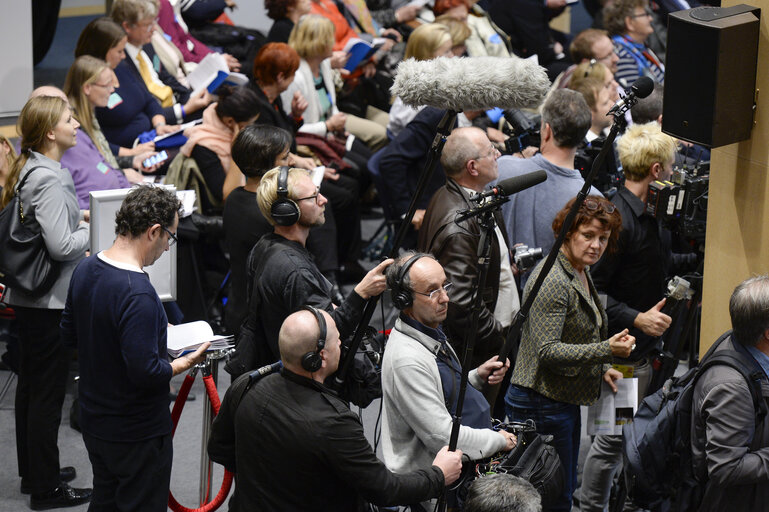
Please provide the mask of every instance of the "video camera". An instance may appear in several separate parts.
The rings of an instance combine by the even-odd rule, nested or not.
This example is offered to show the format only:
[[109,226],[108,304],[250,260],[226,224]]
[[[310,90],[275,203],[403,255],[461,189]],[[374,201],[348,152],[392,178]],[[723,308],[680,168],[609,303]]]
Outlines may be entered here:
[[[608,151],[602,167],[595,178],[593,184],[599,191],[607,197],[611,197],[624,183],[624,174],[621,168],[617,165],[615,155],[613,151]],[[577,148],[575,159],[575,167],[581,174],[583,179],[587,177],[591,170],[594,162],[601,150],[605,141],[605,137],[598,137],[592,141],[584,144]]]
[[689,240],[704,244],[705,238],[709,180],[709,161],[689,169],[674,169],[673,175],[669,181],[656,181],[651,183],[648,190],[646,211],[660,221],[672,231]]
[[509,109],[502,112],[506,122],[502,124],[502,130],[504,134],[510,136],[505,142],[504,154],[510,154],[519,153],[527,147],[531,146],[539,148],[541,140],[540,131],[539,115],[530,117],[525,113],[518,109]]

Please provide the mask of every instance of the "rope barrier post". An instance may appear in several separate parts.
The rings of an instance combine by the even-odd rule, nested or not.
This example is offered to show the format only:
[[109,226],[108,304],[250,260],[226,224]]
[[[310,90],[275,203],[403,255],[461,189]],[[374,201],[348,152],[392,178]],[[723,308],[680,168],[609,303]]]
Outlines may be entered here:
[[[216,412],[213,405],[210,400],[206,400],[203,410],[201,455],[200,461],[199,502],[201,507],[206,504],[211,497],[213,473],[213,463],[208,456],[207,445],[212,425]],[[215,351],[208,354],[203,367],[203,373],[204,377],[209,375],[215,388],[218,384],[218,371],[219,361],[226,356],[226,352],[222,351]]]

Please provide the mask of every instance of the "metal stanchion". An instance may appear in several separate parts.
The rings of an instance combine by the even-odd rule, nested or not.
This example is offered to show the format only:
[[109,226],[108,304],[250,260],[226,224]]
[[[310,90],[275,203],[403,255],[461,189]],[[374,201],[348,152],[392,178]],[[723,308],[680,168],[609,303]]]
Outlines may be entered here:
[[[212,489],[213,463],[210,459],[207,452],[207,443],[210,436],[211,428],[215,414],[211,400],[206,400],[204,405],[202,427],[202,436],[200,464],[199,499],[201,507],[208,502],[211,496]],[[210,375],[215,386],[218,385],[218,367],[219,361],[227,357],[229,350],[221,350],[208,353],[202,369],[204,376]]]

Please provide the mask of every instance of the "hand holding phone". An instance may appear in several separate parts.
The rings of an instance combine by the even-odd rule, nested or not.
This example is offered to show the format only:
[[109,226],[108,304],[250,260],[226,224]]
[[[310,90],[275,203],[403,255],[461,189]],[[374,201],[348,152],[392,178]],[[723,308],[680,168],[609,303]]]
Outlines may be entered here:
[[164,150],[159,153],[154,154],[143,161],[143,166],[146,170],[164,161],[168,158],[167,152]]

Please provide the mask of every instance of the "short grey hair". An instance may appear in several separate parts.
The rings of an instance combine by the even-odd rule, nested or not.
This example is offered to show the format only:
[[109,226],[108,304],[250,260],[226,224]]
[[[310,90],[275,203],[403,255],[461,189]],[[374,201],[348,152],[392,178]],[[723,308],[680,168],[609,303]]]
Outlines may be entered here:
[[529,482],[522,478],[503,473],[477,478],[469,488],[464,510],[466,512],[542,512],[541,498],[535,487]]
[[388,289],[392,291],[395,290],[412,291],[410,276],[410,270],[405,274],[399,283],[399,277],[402,270],[405,265],[412,257],[416,257],[417,260],[423,258],[429,258],[437,261],[433,254],[414,251],[408,251],[397,257],[394,263],[387,267],[385,271],[386,281]]
[[589,107],[581,93],[567,89],[556,89],[546,99],[541,110],[541,119],[542,125],[549,124],[551,128],[555,142],[558,147],[575,148],[581,144],[592,123],[592,115]]
[[479,148],[475,141],[470,135],[472,132],[477,131],[485,136],[485,133],[480,128],[472,127],[461,127],[453,130],[447,139],[441,155],[441,163],[444,169],[445,174],[449,177],[456,177],[462,173],[468,161],[478,159],[481,155],[483,148]]
[[730,299],[729,308],[733,331],[732,336],[734,340],[743,345],[753,346],[760,340],[765,330],[769,329],[769,275],[760,275],[745,280],[736,287]]

